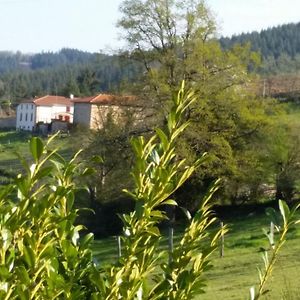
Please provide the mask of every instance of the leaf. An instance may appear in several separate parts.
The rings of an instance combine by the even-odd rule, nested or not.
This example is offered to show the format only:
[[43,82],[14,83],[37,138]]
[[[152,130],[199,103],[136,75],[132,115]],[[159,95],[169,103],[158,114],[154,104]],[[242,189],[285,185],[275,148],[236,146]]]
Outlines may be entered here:
[[4,281],[2,280],[7,280],[10,276],[10,272],[6,266],[2,265],[1,267],[0,265],[0,277],[2,282]]
[[50,158],[50,160],[56,164],[58,169],[59,169],[58,165],[62,166],[66,164],[66,162],[64,158],[62,156],[56,152],[52,152]]
[[159,165],[160,162],[160,158],[158,153],[154,148],[151,154],[152,161],[157,165]]
[[169,200],[166,200],[160,204],[164,205],[170,205],[177,206],[178,205],[176,201],[171,199],[167,199]]
[[75,227],[73,233],[72,238],[72,242],[74,246],[77,246],[77,241],[79,240],[80,236],[78,230],[77,231]]
[[27,194],[30,187],[27,178],[22,177],[20,173],[15,180],[15,184],[17,185],[18,191],[18,198],[20,199]]
[[279,209],[282,216],[283,217],[284,225],[287,225],[288,217],[289,219],[290,210],[288,206],[285,201],[279,200]]
[[167,219],[167,216],[162,212],[158,210],[153,210],[150,212],[150,216],[155,217],[159,219]]
[[148,228],[147,231],[148,232],[153,235],[159,237],[160,236],[160,232],[158,228],[159,227],[150,227],[152,228]]
[[38,137],[32,137],[30,141],[30,147],[31,153],[35,161],[38,162],[40,158],[43,153],[44,149],[44,146],[42,140]]
[[168,146],[169,143],[168,138],[164,132],[159,128],[158,129],[157,127],[156,132],[159,137],[164,150],[166,150]]
[[20,266],[16,268],[16,273],[19,281],[23,283],[24,284],[29,284],[30,282],[30,278],[28,273],[26,269],[23,265]]
[[93,241],[94,237],[93,233],[89,233],[85,235],[82,239],[81,241],[80,239],[80,249],[88,248],[89,246]]
[[35,176],[35,179],[40,179],[49,175],[50,175],[53,170],[53,167],[52,166],[48,166],[46,167],[45,167],[39,170]]
[[91,162],[100,164],[104,162],[103,158],[102,157],[98,155],[94,155],[91,159]]
[[35,255],[33,251],[30,246],[25,246],[25,244],[23,248],[24,258],[26,262],[29,267],[34,267],[35,261]]
[[185,208],[180,206],[180,208],[183,212],[189,221],[193,218],[192,217],[189,211]]

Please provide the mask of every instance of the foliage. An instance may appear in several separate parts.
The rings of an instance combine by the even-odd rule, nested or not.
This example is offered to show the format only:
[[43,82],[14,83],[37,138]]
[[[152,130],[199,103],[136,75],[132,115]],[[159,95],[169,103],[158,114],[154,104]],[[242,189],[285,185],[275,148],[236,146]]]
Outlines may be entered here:
[[271,129],[266,137],[266,146],[260,150],[261,161],[264,172],[265,183],[273,186],[276,191],[274,196],[278,200],[280,199],[289,202],[289,203],[297,198],[297,193],[299,190],[299,183],[298,179],[300,174],[299,163],[300,159],[299,154],[299,148],[300,142],[298,134],[299,129],[298,114],[295,108],[292,113],[282,114],[280,119],[275,119],[271,128]]
[[[269,249],[270,245],[262,229],[270,227],[270,218],[265,215],[265,208],[273,206],[278,211],[278,201],[274,202],[256,205],[252,205],[221,207],[216,210],[217,215],[227,224],[230,230],[225,236],[225,248],[224,255],[221,259],[218,250],[211,257],[211,262],[213,266],[206,274],[207,282],[207,288],[205,288],[205,294],[200,294],[195,297],[196,300],[202,300],[221,299],[225,300],[234,299],[247,299],[249,295],[249,286],[254,285],[256,290],[259,282],[257,271],[257,266],[263,267],[261,261],[262,248]],[[300,251],[299,239],[300,235],[300,228],[298,225],[290,228],[285,245],[281,249],[271,277],[266,287],[270,292],[260,299],[282,299],[289,300],[298,298],[298,292],[299,280],[298,275],[300,266],[300,262],[297,258],[296,254]],[[117,259],[116,238],[112,236],[108,238],[96,240],[93,245],[93,251],[96,258],[107,265]],[[183,233],[183,223],[178,223],[174,230],[174,244],[179,243]],[[167,237],[167,232],[162,231],[163,236],[160,245],[159,251],[167,250],[168,246]],[[275,231],[275,240],[278,240],[279,233]],[[279,212],[279,223],[282,223]],[[299,220],[299,212],[295,215]],[[270,258],[272,250],[268,250]]]
[[11,52],[0,52],[0,96],[4,99],[10,99],[13,104],[18,103],[21,99],[48,94],[61,94],[67,96],[71,94],[78,96],[86,96],[104,91],[115,92],[123,89],[123,82],[133,81],[140,71],[139,65],[130,62],[123,57],[122,61],[118,55],[108,55],[100,53],[89,53],[74,49],[64,48],[57,52],[46,52],[30,55],[26,55],[19,52],[15,53]]
[[[107,286],[103,287],[99,295],[104,299],[124,298],[129,299],[190,299],[198,292],[202,291],[204,278],[200,275],[208,269],[209,263],[208,258],[215,248],[221,231],[207,235],[207,229],[215,220],[211,213],[211,207],[208,202],[216,188],[216,185],[211,189],[201,205],[199,213],[191,221],[180,243],[171,255],[171,261],[170,265],[160,261],[161,255],[155,255],[161,236],[158,226],[160,222],[166,219],[166,215],[161,210],[162,205],[176,205],[171,195],[186,181],[205,158],[205,155],[190,166],[184,166],[184,160],[176,159],[175,146],[175,141],[179,134],[187,127],[188,123],[181,123],[181,117],[195,99],[192,94],[184,95],[183,90],[179,91],[178,98],[174,99],[174,106],[167,120],[167,129],[166,133],[159,129],[148,141],[141,137],[132,141],[136,159],[133,174],[135,188],[132,192],[126,191],[135,201],[135,210],[131,214],[121,216],[124,223],[123,252],[121,259],[107,274]],[[151,289],[147,288],[147,281],[152,277],[156,285]]]
[[[124,1],[120,8],[123,15],[119,22],[119,26],[124,30],[124,37],[127,41],[131,51],[131,58],[144,63],[146,77],[143,83],[149,88],[147,97],[151,99],[151,92],[163,100],[168,100],[171,94],[176,93],[181,80],[185,79],[187,86],[193,85],[194,90],[207,94],[207,89],[211,92],[217,93],[217,91],[245,81],[244,71],[239,66],[247,66],[247,62],[257,59],[246,48],[240,47],[227,51],[222,51],[214,37],[216,36],[216,27],[213,15],[202,0],[192,1],[188,0],[178,1],[135,0]],[[239,58],[243,57],[243,61]]]
[[295,205],[291,210],[285,202],[279,199],[279,207],[280,215],[282,218],[283,224],[278,224],[279,217],[277,213],[274,209],[270,208],[267,210],[267,214],[270,216],[272,221],[276,228],[280,233],[280,235],[277,242],[274,242],[274,238],[273,233],[269,232],[264,232],[268,238],[270,246],[271,257],[269,259],[269,255],[268,251],[264,251],[263,257],[264,265],[264,270],[259,269],[259,284],[256,292],[254,286],[250,290],[250,296],[251,300],[256,300],[260,299],[264,295],[270,290],[266,289],[266,284],[272,274],[275,264],[278,259],[279,253],[283,245],[286,241],[288,231],[296,224],[300,221],[295,219],[295,214],[298,208],[299,208],[299,204]]
[[254,51],[260,51],[263,57],[266,58],[272,56],[278,58],[282,53],[286,53],[288,56],[293,57],[297,54],[299,50],[298,46],[299,40],[299,36],[298,32],[300,27],[300,23],[290,23],[262,30],[259,32],[243,33],[239,35],[235,35],[230,38],[221,38],[220,41],[223,47],[227,48],[231,46],[236,43],[240,43],[251,42],[252,47]]
[[91,234],[87,235],[84,239],[79,241],[79,233],[83,227],[73,225],[78,212],[73,207],[76,189],[73,178],[80,172],[79,165],[75,164],[76,156],[68,163],[55,151],[49,150],[48,144],[44,145],[40,138],[31,138],[30,147],[33,161],[29,164],[20,156],[24,169],[23,174],[19,174],[13,184],[2,188],[0,195],[0,206],[1,216],[0,221],[1,247],[0,256],[1,262],[0,283],[0,299],[43,299],[47,298],[74,299],[81,299],[88,298],[93,289],[88,279],[90,270],[94,268],[92,261],[92,253],[89,249],[92,238]]
[[262,74],[294,73],[298,71],[300,66],[299,45],[300,38],[299,33],[300,23],[291,23],[262,30],[259,32],[244,33],[230,37],[224,37],[220,38],[220,43],[224,49],[229,49],[237,44],[251,43],[252,50],[260,52],[263,58],[263,63],[259,71]]
[[[211,227],[216,221],[211,208],[211,199],[219,184],[214,184],[203,199],[199,210],[192,219],[188,210],[183,209],[190,222],[179,242],[170,255],[169,263],[165,262],[165,252],[158,253],[161,234],[158,225],[168,217],[161,209],[164,205],[178,205],[173,199],[174,192],[180,188],[206,159],[206,154],[187,167],[185,159],[181,159],[176,155],[175,148],[177,138],[188,126],[190,122],[184,121],[183,116],[196,99],[193,93],[184,93],[183,86],[174,100],[174,105],[166,121],[167,130],[156,129],[156,133],[147,141],[142,137],[131,140],[136,159],[132,174],[135,188],[126,192],[135,202],[135,209],[132,213],[121,216],[124,225],[123,254],[116,264],[108,267],[94,265],[91,249],[92,234],[88,234],[79,240],[79,233],[83,226],[75,226],[74,222],[78,212],[73,206],[77,189],[74,180],[74,176],[90,175],[91,169],[80,169],[81,165],[75,163],[76,156],[68,163],[55,151],[49,150],[49,143],[45,146],[40,138],[32,138],[29,144],[33,162],[29,164],[21,158],[25,171],[16,178],[14,184],[2,189],[0,195],[0,233],[1,237],[0,296],[4,299],[43,299],[47,298],[70,299],[191,299],[204,292],[205,282],[204,274],[210,267],[210,258],[217,246],[220,236],[226,232],[226,227],[214,231]],[[285,235],[290,226],[295,223],[290,219],[295,213],[297,206],[290,211],[286,204],[280,201],[280,209],[284,220],[283,235],[275,249],[275,257],[266,268],[266,275],[262,275],[261,287],[257,293],[263,293],[265,283],[275,262],[277,254],[285,239]]]
[[[136,161],[133,173],[135,188],[132,192],[126,191],[135,201],[135,210],[131,214],[122,216],[124,226],[123,255],[115,265],[107,268],[94,265],[90,248],[91,233],[79,240],[79,233],[83,226],[75,226],[74,222],[78,212],[73,207],[76,189],[73,176],[91,174],[89,169],[80,170],[80,165],[75,163],[76,156],[68,163],[55,151],[48,150],[49,145],[44,146],[40,138],[31,138],[30,145],[33,163],[29,164],[22,158],[25,173],[17,176],[14,184],[2,189],[0,207],[1,212],[0,225],[1,241],[2,245],[0,253],[1,264],[0,281],[0,291],[2,299],[43,299],[47,298],[70,299],[117,299],[121,297],[128,299],[163,299],[167,297],[171,299],[190,299],[198,292],[203,291],[203,272],[209,268],[209,257],[216,247],[218,238],[223,231],[219,230],[215,233],[207,233],[208,228],[216,221],[211,212],[210,198],[217,187],[213,186],[201,205],[200,210],[190,222],[179,245],[174,250],[170,264],[165,264],[161,255],[156,255],[161,236],[158,226],[167,216],[161,211],[162,205],[177,205],[171,196],[186,181],[205,158],[205,155],[189,166],[185,166],[185,160],[177,159],[175,151],[175,141],[180,133],[188,126],[188,122],[182,122],[183,114],[195,99],[192,93],[185,95],[182,89],[174,100],[174,106],[168,117],[166,133],[160,129],[147,141],[142,137],[133,140],[132,144],[136,155]],[[147,289],[147,281],[152,279],[157,283],[154,287]]]
[[[122,17],[118,25],[125,31],[125,37],[132,52],[131,57],[143,63],[145,68],[145,76],[141,84],[142,97],[157,99],[158,114],[168,107],[168,100],[176,91],[180,81],[184,78],[187,86],[192,88],[195,92],[197,99],[186,112],[185,117],[190,120],[191,124],[178,143],[177,151],[184,157],[188,159],[197,157],[204,152],[210,152],[210,159],[206,166],[194,174],[193,179],[196,186],[202,189],[196,191],[196,195],[202,192],[217,178],[222,177],[226,196],[229,201],[238,201],[238,198],[250,198],[245,196],[249,190],[262,183],[257,181],[247,185],[247,181],[260,178],[258,153],[254,150],[258,145],[263,148],[266,135],[270,125],[270,112],[273,101],[262,101],[250,93],[246,88],[251,79],[247,69],[250,63],[253,67],[259,60],[256,53],[251,52],[249,45],[243,46],[238,45],[227,50],[222,49],[216,38],[216,27],[214,19],[210,11],[203,1],[178,1],[134,0],[124,2],[121,6]],[[234,188],[243,185],[242,189]]]

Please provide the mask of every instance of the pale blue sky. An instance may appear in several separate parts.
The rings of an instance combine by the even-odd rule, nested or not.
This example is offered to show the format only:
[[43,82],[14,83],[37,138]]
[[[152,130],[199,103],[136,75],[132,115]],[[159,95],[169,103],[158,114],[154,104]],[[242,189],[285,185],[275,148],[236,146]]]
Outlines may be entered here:
[[[76,48],[88,51],[94,51],[116,49],[122,44],[118,39],[118,31],[115,26],[119,16],[118,8],[122,0],[0,0],[0,50],[9,50],[27,52],[56,51],[64,47]],[[300,21],[300,0],[207,0],[208,4],[216,14],[221,34],[225,35],[256,30],[284,23]]]

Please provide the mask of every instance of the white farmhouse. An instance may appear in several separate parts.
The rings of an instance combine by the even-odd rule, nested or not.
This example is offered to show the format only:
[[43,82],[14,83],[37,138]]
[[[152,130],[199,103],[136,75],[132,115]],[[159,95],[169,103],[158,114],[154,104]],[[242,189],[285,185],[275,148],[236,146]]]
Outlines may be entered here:
[[30,100],[24,101],[17,106],[16,119],[16,129],[23,130],[32,131],[36,128],[36,124],[40,123],[51,124],[53,120],[59,120],[71,123],[73,122],[73,116],[74,108],[72,100],[72,97],[68,98],[62,96],[58,96],[46,95],[46,96]]

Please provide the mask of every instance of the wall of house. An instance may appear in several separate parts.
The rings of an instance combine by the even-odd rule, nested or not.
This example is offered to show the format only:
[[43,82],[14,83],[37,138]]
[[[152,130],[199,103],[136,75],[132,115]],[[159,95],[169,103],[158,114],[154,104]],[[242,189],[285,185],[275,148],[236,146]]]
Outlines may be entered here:
[[[72,106],[67,109],[67,107],[62,105],[54,105],[52,106],[37,106],[36,115],[36,122],[51,123],[51,120],[54,119],[59,119],[59,115],[61,114],[63,115],[68,112],[69,114],[70,112],[70,121],[72,124],[73,120],[74,107]],[[69,112],[67,111],[68,109],[69,111]]]
[[100,105],[92,104],[91,113],[91,117],[90,128],[93,129],[102,129],[105,124],[107,120],[108,115],[111,114],[112,118],[117,122],[121,121],[122,118],[124,118],[124,113],[125,113],[124,109],[120,106],[110,105]]
[[36,111],[35,107],[36,108],[35,104],[31,103],[22,103],[17,106],[16,121],[16,129],[20,129],[25,130],[32,131],[35,125]]
[[124,122],[130,118],[133,126],[140,129],[146,127],[155,126],[156,119],[156,115],[152,109],[146,109],[141,107],[127,106],[123,105],[119,106],[115,105],[101,105],[86,103],[75,103],[74,108],[74,124],[81,125],[95,130],[103,128],[110,113],[115,123],[120,123]]
[[124,123],[128,121],[132,123],[130,124],[137,129],[147,128],[151,127],[155,127],[157,124],[157,115],[152,108],[145,108],[136,106],[132,106],[120,105],[121,106],[113,105],[97,105],[93,104],[92,107],[91,120],[91,124],[90,129],[102,129],[106,122],[109,114],[110,114],[113,119],[115,123],[120,124]]
[[73,122],[75,125],[79,125],[84,126],[90,128],[91,120],[91,104],[87,103],[74,103],[74,111]]

